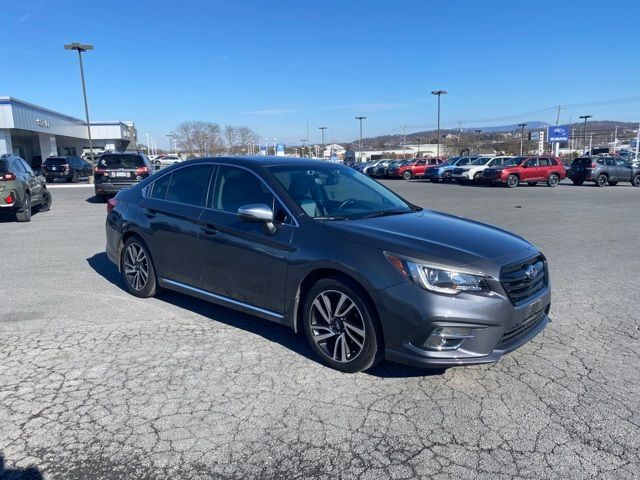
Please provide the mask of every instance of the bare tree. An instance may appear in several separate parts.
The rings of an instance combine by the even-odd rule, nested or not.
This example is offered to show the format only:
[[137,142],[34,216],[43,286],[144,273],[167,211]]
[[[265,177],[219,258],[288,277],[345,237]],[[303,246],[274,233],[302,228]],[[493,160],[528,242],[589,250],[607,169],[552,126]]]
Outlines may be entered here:
[[238,140],[238,128],[230,125],[225,125],[224,130],[224,135],[228,150],[231,154],[235,153],[234,151],[237,146]]
[[259,139],[259,135],[254,131],[250,128],[245,126],[237,127],[237,131],[238,143],[240,144],[241,148],[248,152],[249,149],[249,145],[253,143],[257,143]]
[[220,126],[214,122],[196,121],[188,121],[180,124],[171,132],[174,136],[178,145],[181,150],[195,156],[205,156],[213,154],[220,150],[223,145]]

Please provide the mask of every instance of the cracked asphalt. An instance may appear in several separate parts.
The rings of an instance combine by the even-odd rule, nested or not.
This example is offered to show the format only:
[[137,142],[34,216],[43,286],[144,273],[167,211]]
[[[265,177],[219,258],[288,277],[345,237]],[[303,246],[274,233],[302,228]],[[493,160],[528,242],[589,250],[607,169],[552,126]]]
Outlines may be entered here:
[[588,186],[522,187],[512,190],[398,181],[383,182],[416,204],[506,227],[535,243],[549,258],[553,287],[552,322],[538,338],[494,364],[432,371],[385,363],[368,372],[349,376],[316,364],[303,340],[284,327],[167,291],[155,299],[139,300],[125,293],[117,272],[104,256],[104,205],[91,203],[91,188],[54,188],[52,211],[35,215],[31,224],[17,224],[0,217],[0,250],[2,260],[0,326],[0,478],[60,479],[259,478],[449,479],[576,478],[632,479],[640,477],[640,223],[640,190],[623,184],[602,189]]

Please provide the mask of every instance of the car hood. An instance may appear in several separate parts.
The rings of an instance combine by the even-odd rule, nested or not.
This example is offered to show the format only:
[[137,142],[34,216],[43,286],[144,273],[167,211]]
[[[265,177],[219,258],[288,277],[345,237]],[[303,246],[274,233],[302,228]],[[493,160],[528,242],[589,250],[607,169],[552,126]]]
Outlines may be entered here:
[[376,248],[426,261],[460,268],[475,265],[478,271],[493,275],[499,274],[499,266],[534,255],[538,250],[525,239],[499,228],[460,217],[427,210],[412,213],[358,220],[333,221],[324,223],[332,235]]

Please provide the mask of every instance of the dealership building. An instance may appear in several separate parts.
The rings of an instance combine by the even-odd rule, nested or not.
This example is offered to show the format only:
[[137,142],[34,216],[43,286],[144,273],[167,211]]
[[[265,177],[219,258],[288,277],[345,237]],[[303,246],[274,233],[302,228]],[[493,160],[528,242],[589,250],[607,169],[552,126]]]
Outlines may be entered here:
[[[81,155],[89,151],[88,133],[85,121],[80,119],[10,97],[0,97],[0,154],[15,153],[33,165],[36,158],[44,159],[53,155]],[[91,130],[94,152],[99,152],[107,150],[123,151],[137,146],[137,135],[134,123],[129,121],[111,121],[109,122],[91,122]]]

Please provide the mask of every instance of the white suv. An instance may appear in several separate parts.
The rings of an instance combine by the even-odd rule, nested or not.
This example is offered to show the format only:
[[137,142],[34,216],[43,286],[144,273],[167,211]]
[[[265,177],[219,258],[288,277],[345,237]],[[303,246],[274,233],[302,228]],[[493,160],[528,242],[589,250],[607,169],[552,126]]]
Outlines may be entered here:
[[467,182],[474,181],[479,184],[482,173],[486,168],[491,167],[509,165],[514,157],[510,156],[497,156],[495,157],[479,157],[467,165],[462,167],[458,167],[453,170],[452,178],[460,182]]
[[171,155],[160,155],[153,159],[153,164],[156,169],[161,169],[159,168],[170,166],[183,161],[179,156]]

